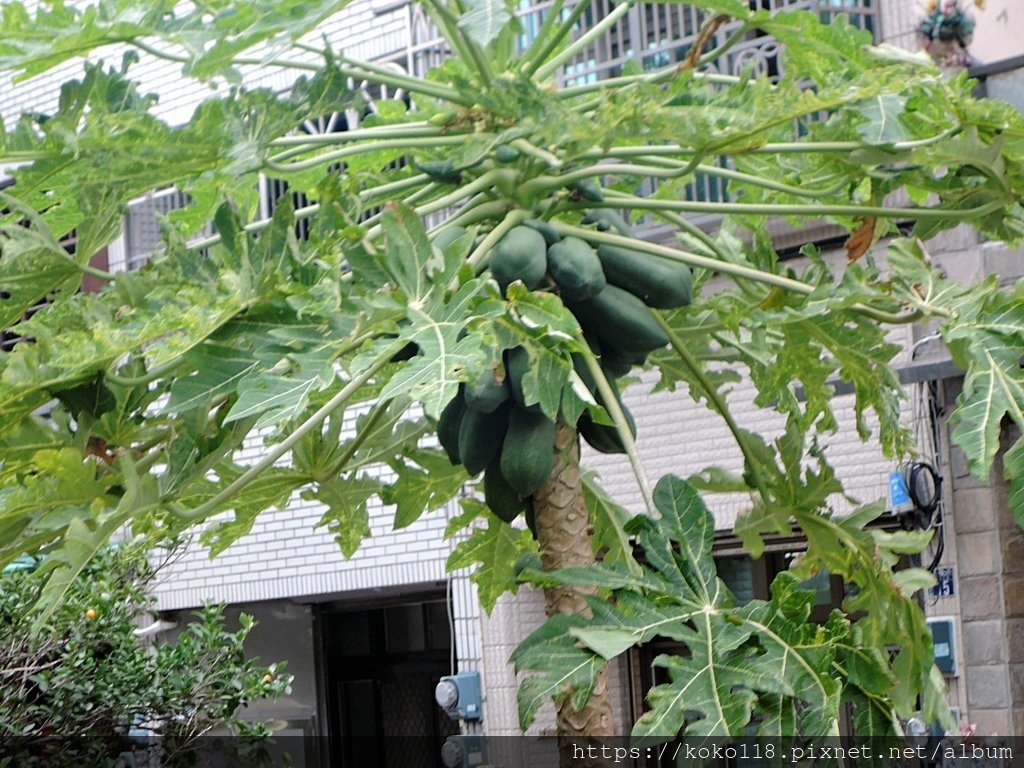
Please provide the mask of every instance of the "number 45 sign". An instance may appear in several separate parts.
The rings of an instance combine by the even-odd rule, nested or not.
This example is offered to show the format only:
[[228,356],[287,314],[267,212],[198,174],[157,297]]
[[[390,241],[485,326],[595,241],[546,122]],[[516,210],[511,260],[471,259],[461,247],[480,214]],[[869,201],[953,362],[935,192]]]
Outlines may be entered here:
[[937,581],[936,585],[930,588],[929,595],[932,598],[949,597],[955,595],[955,580],[954,569],[951,567],[941,567],[936,569],[935,574]]

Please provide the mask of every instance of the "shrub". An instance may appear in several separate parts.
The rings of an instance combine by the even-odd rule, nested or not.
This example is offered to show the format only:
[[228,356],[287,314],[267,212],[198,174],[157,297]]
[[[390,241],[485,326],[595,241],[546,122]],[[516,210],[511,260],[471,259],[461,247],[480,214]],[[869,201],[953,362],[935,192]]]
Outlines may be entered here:
[[24,561],[0,574],[0,766],[115,766],[131,753],[158,757],[161,765],[186,765],[198,751],[202,737],[215,731],[235,736],[229,743],[251,745],[270,734],[265,724],[245,722],[239,715],[251,700],[276,697],[287,690],[291,677],[280,673],[282,665],[261,666],[244,655],[243,644],[255,621],[243,614],[239,631],[226,630],[221,606],[207,606],[198,611],[175,642],[144,643],[134,633],[153,602],[145,590],[155,574],[144,552],[134,547],[111,548],[96,558],[72,585],[58,609],[40,625],[31,609],[40,585],[31,563]]

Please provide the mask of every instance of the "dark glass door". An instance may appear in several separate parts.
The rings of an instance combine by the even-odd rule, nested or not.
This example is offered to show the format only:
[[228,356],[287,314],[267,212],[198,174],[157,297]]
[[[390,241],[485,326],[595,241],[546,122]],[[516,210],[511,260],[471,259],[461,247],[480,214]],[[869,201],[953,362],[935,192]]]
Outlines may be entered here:
[[440,751],[446,737],[458,731],[458,724],[447,717],[434,701],[434,689],[440,677],[449,673],[452,642],[444,599],[437,599],[367,608],[323,607],[320,612],[328,726],[330,763],[331,768],[378,766],[382,768],[440,768]]

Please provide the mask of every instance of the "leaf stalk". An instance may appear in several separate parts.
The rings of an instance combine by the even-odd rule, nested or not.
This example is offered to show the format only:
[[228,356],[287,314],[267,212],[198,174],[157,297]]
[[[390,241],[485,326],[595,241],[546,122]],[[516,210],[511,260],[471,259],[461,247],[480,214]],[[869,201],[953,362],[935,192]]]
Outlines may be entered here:
[[487,254],[507,232],[528,218],[530,214],[526,211],[518,209],[510,212],[504,218],[480,243],[467,258],[467,263],[477,271],[484,266]]
[[737,277],[771,285],[804,295],[813,293],[813,287],[805,283],[778,275],[696,254],[651,243],[641,240],[570,225],[552,220],[551,225],[560,234],[574,236],[593,243],[614,245],[636,251]]
[[456,19],[440,0],[427,0],[425,8],[452,47],[460,54],[461,58],[475,68],[484,88],[494,80],[494,74],[489,63],[478,45],[464,33]]
[[594,379],[606,409],[611,417],[624,446],[648,514],[656,520],[661,517],[654,503],[652,490],[638,453],[633,435],[619,402],[594,354],[587,344],[581,344],[581,354],[589,372]]
[[631,10],[634,4],[633,0],[626,0],[562,51],[539,66],[532,73],[533,77],[542,81],[546,80],[552,76],[558,69],[606,32]]
[[293,149],[267,159],[264,164],[268,168],[278,173],[288,173],[301,171],[336,162],[352,156],[381,150],[415,148],[430,148],[459,145],[465,143],[465,138],[461,136],[439,136],[430,137],[403,137],[369,142],[327,152],[305,160],[286,163],[281,162],[282,156],[293,156],[297,152]]
[[768,486],[763,477],[755,455],[749,444],[743,431],[735,420],[724,398],[708,377],[698,361],[664,318],[659,312],[651,310],[651,314],[670,340],[670,345],[682,362],[695,378],[714,409],[720,414],[734,438],[742,454],[758,492],[767,504],[769,499]]
[[552,21],[549,31],[557,21],[557,17],[561,12],[563,2],[556,3],[543,24],[537,39],[534,43],[535,49],[527,52],[520,64],[520,72],[527,77],[533,77],[536,71],[566,36],[570,34],[574,26],[591,4],[591,0],[579,0],[567,17],[549,37],[543,27]]

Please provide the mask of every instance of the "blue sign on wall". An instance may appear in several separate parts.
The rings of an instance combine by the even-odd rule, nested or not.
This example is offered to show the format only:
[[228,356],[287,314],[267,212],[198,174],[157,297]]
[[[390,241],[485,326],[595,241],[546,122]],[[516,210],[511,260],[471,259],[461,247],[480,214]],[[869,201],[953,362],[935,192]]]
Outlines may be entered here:
[[930,588],[929,592],[929,596],[934,599],[941,597],[950,597],[956,594],[954,569],[951,567],[941,567],[936,569],[935,574],[937,581],[936,585]]

